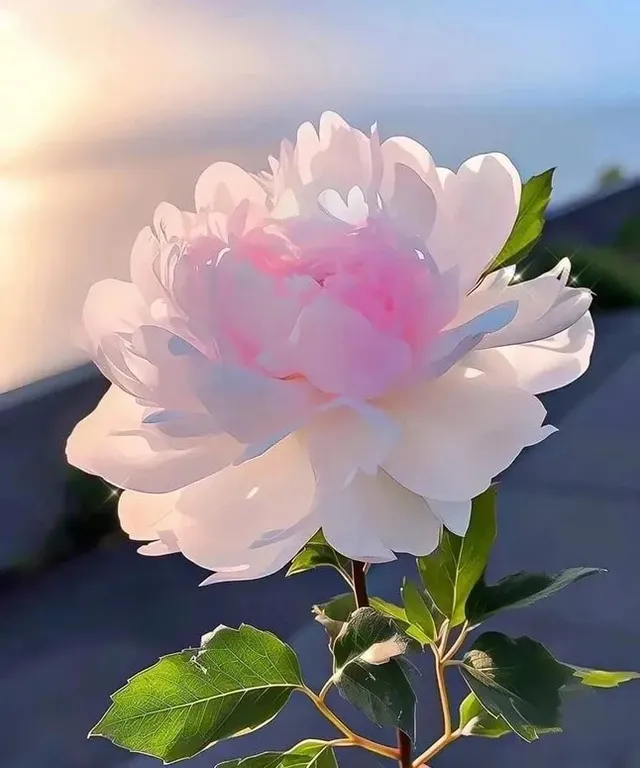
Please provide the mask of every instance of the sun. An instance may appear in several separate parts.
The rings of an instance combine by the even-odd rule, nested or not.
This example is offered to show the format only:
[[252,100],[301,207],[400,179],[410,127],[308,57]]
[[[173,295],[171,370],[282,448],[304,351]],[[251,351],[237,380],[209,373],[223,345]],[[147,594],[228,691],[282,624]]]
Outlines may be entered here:
[[39,141],[63,114],[71,93],[71,73],[62,61],[30,38],[20,19],[16,14],[0,8],[0,107],[2,114],[0,121],[0,161],[12,159],[26,151]]

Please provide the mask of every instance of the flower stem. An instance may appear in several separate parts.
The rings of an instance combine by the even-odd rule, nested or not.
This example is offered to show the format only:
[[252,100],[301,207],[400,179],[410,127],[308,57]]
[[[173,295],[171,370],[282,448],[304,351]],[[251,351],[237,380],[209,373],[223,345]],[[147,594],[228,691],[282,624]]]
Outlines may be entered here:
[[365,564],[359,561],[354,560],[352,563],[352,575],[353,589],[357,608],[365,607],[369,607],[369,602],[366,584]]
[[435,671],[443,716],[444,730],[443,739],[447,739],[451,736],[452,730],[451,714],[446,683],[444,677],[444,665],[439,651],[433,645],[432,647],[435,659]]
[[333,684],[333,678],[329,678],[323,686],[318,695],[318,698],[322,701],[324,701],[329,690]]
[[435,742],[424,752],[415,759],[412,764],[412,768],[427,768],[425,765],[427,761],[431,759],[442,751],[447,746],[459,738],[462,734],[459,728],[458,730],[452,732],[449,737],[442,736]]
[[467,622],[465,623],[458,637],[449,650],[445,651],[449,633],[449,627],[445,626],[439,647],[431,646],[435,660],[435,674],[440,698],[443,717],[444,729],[443,735],[412,762],[412,768],[426,768],[426,762],[436,755],[451,743],[461,736],[461,729],[453,730],[452,725],[451,711],[444,673],[445,667],[456,663],[450,659],[462,645],[469,630]]
[[411,768],[412,764],[411,752],[412,750],[412,742],[408,735],[398,728],[397,733],[397,742],[399,755],[398,762],[400,768]]
[[465,621],[456,640],[442,658],[442,662],[445,663],[452,659],[461,647],[463,644],[470,630],[468,621]]

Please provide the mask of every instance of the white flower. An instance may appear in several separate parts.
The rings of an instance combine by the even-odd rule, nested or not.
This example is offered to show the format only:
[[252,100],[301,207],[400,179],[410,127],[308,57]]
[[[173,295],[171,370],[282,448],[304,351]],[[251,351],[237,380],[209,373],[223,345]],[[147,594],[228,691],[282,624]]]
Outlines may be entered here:
[[125,490],[118,505],[122,526],[132,539],[148,542],[139,551],[153,556],[178,551],[214,574],[205,582],[257,578],[282,568],[321,526],[329,543],[348,557],[370,562],[390,561],[398,551],[422,556],[436,548],[442,524],[460,535],[467,529],[471,501],[528,446],[538,443],[552,432],[536,394],[566,385],[587,370],[594,339],[588,290],[568,287],[569,261],[536,279],[513,283],[514,269],[501,269],[480,279],[511,233],[518,210],[522,182],[510,161],[501,153],[473,157],[455,171],[437,167],[425,149],[406,137],[380,142],[375,127],[368,137],[331,112],[323,114],[318,134],[309,122],[299,128],[296,146],[284,141],[278,160],[270,158],[271,173],[256,178],[233,164],[216,163],[203,173],[196,186],[195,213],[185,213],[165,203],[157,209],[153,227],[142,230],[132,250],[131,283],[105,279],[91,288],[83,314],[88,350],[113,385],[94,412],[78,425],[67,443],[69,462]]

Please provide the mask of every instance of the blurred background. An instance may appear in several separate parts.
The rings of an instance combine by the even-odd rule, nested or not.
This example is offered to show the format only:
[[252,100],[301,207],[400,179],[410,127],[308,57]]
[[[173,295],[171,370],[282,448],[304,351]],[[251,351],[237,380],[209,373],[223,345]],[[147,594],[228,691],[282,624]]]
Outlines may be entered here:
[[440,165],[455,166],[474,153],[500,150],[512,157],[524,178],[557,165],[555,206],[592,192],[603,172],[609,183],[640,172],[640,8],[634,0],[540,0],[533,4],[496,0],[395,0],[324,0],[320,3],[285,0],[0,0],[0,393],[79,361],[70,337],[89,284],[101,276],[125,276],[131,243],[161,199],[189,207],[195,175],[215,159],[228,158],[260,171],[282,136],[294,136],[298,123],[331,108],[365,129],[376,120],[383,135],[410,135],[426,144]]
[[[573,257],[578,282],[594,289],[598,340],[592,368],[576,385],[544,399],[560,435],[518,462],[501,486],[502,531],[496,559],[497,575],[524,567],[553,570],[577,564],[610,568],[606,582],[587,585],[570,604],[560,597],[538,612],[535,627],[554,652],[580,665],[638,668],[640,599],[635,562],[640,529],[640,407],[640,4],[633,0],[321,0],[0,0],[0,516],[0,765],[4,768],[136,768],[149,765],[84,736],[105,709],[111,692],[159,655],[191,644],[220,621],[235,625],[248,618],[289,638],[311,664],[325,639],[308,626],[308,605],[341,590],[340,582],[323,573],[196,590],[202,573],[181,558],[141,559],[118,534],[115,513],[118,492],[65,466],[64,442],[73,424],[94,406],[105,385],[73,343],[86,291],[102,277],[127,277],[131,244],[162,200],[190,209],[195,178],[208,164],[223,158],[259,172],[284,135],[293,138],[298,124],[331,108],[364,130],[377,120],[382,136],[410,135],[427,146],[440,165],[455,167],[472,154],[502,150],[517,164],[523,179],[556,165],[555,189],[545,236],[526,270],[539,271],[566,254]],[[629,687],[580,708],[565,736],[528,747],[516,739],[455,749],[438,765],[497,765],[638,768],[640,749],[631,720],[640,692]],[[402,563],[374,573],[374,590],[391,599],[396,593]],[[316,736],[303,706],[280,729],[280,741],[292,732]],[[532,626],[517,615],[510,629],[529,632]],[[210,766],[227,754],[214,753],[196,764]]]

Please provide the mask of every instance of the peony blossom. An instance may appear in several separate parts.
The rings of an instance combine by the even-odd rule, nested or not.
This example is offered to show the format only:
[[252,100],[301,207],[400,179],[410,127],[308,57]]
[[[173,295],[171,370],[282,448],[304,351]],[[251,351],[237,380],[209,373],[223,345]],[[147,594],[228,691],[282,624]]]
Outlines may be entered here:
[[442,525],[462,536],[469,522],[471,503],[521,452],[555,432],[537,395],[567,385],[587,369],[594,339],[589,290],[568,286],[570,264],[565,258],[549,273],[518,283],[513,267],[485,274],[514,227],[521,195],[520,175],[506,156],[496,153],[472,157],[456,171],[437,167],[425,148],[404,136],[380,142],[375,125],[367,136],[333,113],[324,113],[317,130],[308,122],[299,128],[295,145],[284,140],[278,158],[269,157],[270,172],[256,176],[224,161],[205,169],[195,187],[195,212],[184,212],[164,202],[133,244],[130,282],[105,280],[91,287],[82,316],[88,352],[112,385],[95,410],[75,427],[66,448],[70,463],[125,490],[118,503],[121,526],[147,556],[180,552],[213,574],[202,583],[263,577],[283,567],[319,528],[340,554],[367,562],[391,561],[397,552],[425,555],[437,546]]

